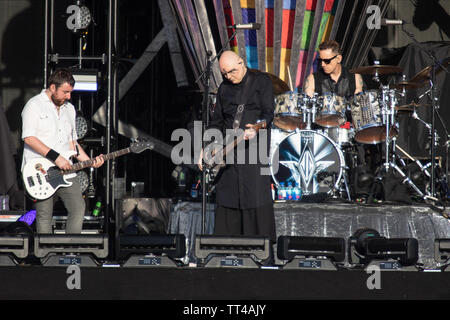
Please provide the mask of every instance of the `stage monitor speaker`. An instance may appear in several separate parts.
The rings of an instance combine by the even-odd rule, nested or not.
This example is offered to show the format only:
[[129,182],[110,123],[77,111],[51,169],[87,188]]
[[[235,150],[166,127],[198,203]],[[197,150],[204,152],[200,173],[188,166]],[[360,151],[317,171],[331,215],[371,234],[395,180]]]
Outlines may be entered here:
[[283,267],[283,269],[298,269],[321,270],[338,270],[334,263],[341,262],[345,259],[345,241],[343,238],[325,237],[313,237],[291,236],[279,236],[277,243],[277,255],[279,259],[288,261]]
[[96,266],[100,264],[91,257],[99,259],[106,258],[108,255],[108,236],[100,234],[98,235],[74,234],[60,234],[56,235],[50,234],[35,234],[34,241],[34,255],[38,258],[40,258],[43,265],[52,266],[63,266],[73,264],[88,266]]
[[265,237],[235,236],[218,236],[202,235],[195,238],[195,255],[202,265],[206,267],[235,267],[258,268],[266,262],[270,257],[271,250],[269,238]]

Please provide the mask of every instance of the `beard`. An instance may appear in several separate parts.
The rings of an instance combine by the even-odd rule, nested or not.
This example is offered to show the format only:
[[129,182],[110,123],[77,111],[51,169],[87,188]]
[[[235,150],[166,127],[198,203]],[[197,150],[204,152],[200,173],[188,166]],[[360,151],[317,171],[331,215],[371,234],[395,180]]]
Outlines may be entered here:
[[58,99],[55,94],[52,94],[51,97],[52,102],[57,106],[59,107],[63,105],[64,104],[66,100],[64,99]]

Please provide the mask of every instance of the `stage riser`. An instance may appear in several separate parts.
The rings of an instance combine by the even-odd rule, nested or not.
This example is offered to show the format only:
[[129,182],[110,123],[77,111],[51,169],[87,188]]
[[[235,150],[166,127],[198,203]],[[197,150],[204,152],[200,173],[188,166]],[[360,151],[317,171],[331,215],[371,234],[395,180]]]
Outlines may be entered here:
[[436,268],[439,264],[435,261],[434,252],[434,240],[438,238],[450,238],[450,221],[426,206],[414,206],[388,205],[372,206],[336,203],[331,204],[327,203],[298,203],[294,204],[278,203],[274,205],[277,231],[277,235],[327,237],[338,237],[348,239],[357,230],[363,228],[371,228],[377,230],[381,236],[389,238],[416,238],[419,243],[419,258],[418,263],[422,263],[425,268]]
[[[433,269],[440,267],[434,258],[434,240],[438,238],[450,238],[450,222],[427,206],[387,205],[371,206],[341,203],[275,203],[274,207],[277,237],[282,235],[293,236],[338,237],[344,238],[348,245],[348,238],[357,230],[361,228],[372,228],[377,230],[381,236],[389,238],[416,238],[419,243],[419,262],[426,268]],[[172,207],[170,226],[170,233],[181,233],[185,235],[187,240],[188,256],[192,263],[196,260],[193,252],[195,235],[201,233],[201,203],[181,202]],[[213,215],[214,209],[212,205],[208,207],[206,219],[207,223],[206,234],[212,234],[214,219]],[[348,248],[346,249],[346,261],[348,261]]]

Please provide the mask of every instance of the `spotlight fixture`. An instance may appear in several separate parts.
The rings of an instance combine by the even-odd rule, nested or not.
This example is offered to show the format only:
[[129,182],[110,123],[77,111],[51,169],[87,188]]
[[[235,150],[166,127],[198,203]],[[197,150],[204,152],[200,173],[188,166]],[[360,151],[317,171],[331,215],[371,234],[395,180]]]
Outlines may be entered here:
[[76,129],[76,131],[78,139],[81,139],[85,137],[89,130],[88,127],[88,123],[85,117],[79,112],[78,111],[75,119]]
[[207,267],[232,267],[257,268],[264,264],[270,257],[270,240],[266,237],[236,236],[227,236],[197,235],[195,239],[195,256],[201,264]]
[[343,261],[345,258],[345,241],[343,238],[321,237],[279,236],[277,243],[277,255],[279,259],[289,261],[284,265],[283,269],[287,269],[294,268],[316,270],[337,270],[335,263]]
[[383,270],[408,270],[407,266],[414,266],[418,260],[418,243],[417,239],[411,238],[386,238],[381,236],[378,231],[368,228],[364,228],[356,231],[353,236],[349,238],[349,259],[351,264],[357,264],[365,266],[369,264],[374,264]]
[[92,235],[82,234],[58,234],[60,235],[35,234],[34,239],[34,255],[38,258],[40,258],[43,265],[50,266],[65,266],[75,264],[85,266],[97,266],[101,264],[97,259],[105,259],[108,255],[108,236],[104,234],[96,234]]
[[75,84],[73,90],[76,91],[97,91],[98,89],[98,72],[97,70],[87,69],[76,69],[72,71],[72,74],[75,80]]
[[443,270],[449,271],[450,270],[448,267],[450,264],[450,239],[435,239],[434,245],[435,253],[435,261],[443,265]]

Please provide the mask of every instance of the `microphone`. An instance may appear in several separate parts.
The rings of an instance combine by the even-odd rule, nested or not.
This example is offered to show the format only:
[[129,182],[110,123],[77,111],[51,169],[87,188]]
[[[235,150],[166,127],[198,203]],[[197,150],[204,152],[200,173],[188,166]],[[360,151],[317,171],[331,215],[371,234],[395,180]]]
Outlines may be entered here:
[[407,22],[403,20],[399,19],[381,19],[381,23],[380,24],[381,26],[396,25],[402,25],[407,24]]
[[245,24],[237,24],[230,26],[226,27],[229,28],[236,29],[253,30],[259,30],[261,26],[261,24],[259,23],[247,23]]

